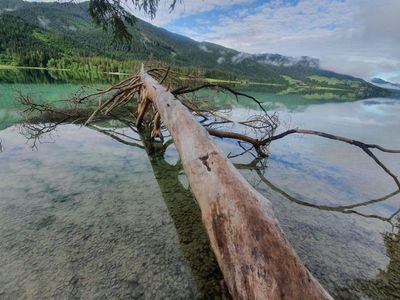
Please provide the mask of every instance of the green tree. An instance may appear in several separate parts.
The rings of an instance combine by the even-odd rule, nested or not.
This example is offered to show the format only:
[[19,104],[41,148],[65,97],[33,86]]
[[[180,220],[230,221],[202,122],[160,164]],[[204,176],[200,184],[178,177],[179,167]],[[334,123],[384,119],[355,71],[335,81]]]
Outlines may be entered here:
[[[132,36],[128,31],[127,24],[133,25],[135,21],[135,17],[127,11],[123,6],[123,4],[129,4],[149,15],[153,18],[155,17],[160,0],[89,0],[89,12],[96,24],[100,26],[105,30],[111,29],[115,38],[121,40],[130,40]],[[178,0],[170,0],[170,10],[173,10]]]

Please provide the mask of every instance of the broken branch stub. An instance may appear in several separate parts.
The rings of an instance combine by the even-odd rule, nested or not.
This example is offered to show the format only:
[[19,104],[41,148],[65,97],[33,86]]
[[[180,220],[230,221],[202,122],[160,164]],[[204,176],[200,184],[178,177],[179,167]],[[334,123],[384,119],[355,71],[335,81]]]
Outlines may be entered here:
[[160,115],[162,121],[168,129],[173,139],[181,159],[193,193],[201,210],[203,222],[210,240],[212,248],[222,272],[227,286],[232,297],[236,299],[332,299],[329,295],[307,270],[285,237],[272,210],[271,203],[255,190],[241,175],[232,164],[216,146],[205,129],[196,121],[188,109],[170,92],[144,71],[142,66],[140,77],[149,98],[155,106]]

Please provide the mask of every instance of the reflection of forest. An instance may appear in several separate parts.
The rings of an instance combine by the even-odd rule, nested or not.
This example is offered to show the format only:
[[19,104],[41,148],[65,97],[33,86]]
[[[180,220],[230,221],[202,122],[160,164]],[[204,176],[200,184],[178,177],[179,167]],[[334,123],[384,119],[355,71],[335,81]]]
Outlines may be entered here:
[[121,76],[108,74],[101,72],[87,72],[79,71],[35,69],[23,69],[13,68],[11,69],[0,69],[0,82],[13,84],[18,83],[34,83],[38,84],[42,83],[65,83],[88,84],[107,84],[121,80]]
[[[18,83],[47,83],[57,84],[61,83],[90,84],[108,84],[119,81],[126,76],[122,75],[110,74],[94,70],[71,70],[49,69],[10,68],[10,69],[0,69],[0,82],[13,84]],[[335,89],[326,91],[320,88],[310,86],[305,89],[293,89],[293,87],[288,87],[284,85],[252,84],[227,84],[237,89],[251,94],[256,93],[270,93],[274,95],[280,95],[280,100],[284,103],[287,101],[285,95],[290,95],[287,107],[298,106],[302,104],[307,105],[314,102],[318,103],[322,100],[326,101],[353,100],[360,99],[360,95],[358,95],[352,90]],[[294,96],[298,101],[292,101]],[[250,101],[246,106],[252,104]]]

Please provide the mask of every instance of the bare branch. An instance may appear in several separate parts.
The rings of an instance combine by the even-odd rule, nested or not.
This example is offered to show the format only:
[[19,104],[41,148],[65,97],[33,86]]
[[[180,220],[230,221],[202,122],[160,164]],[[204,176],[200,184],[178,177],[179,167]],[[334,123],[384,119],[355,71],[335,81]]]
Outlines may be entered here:
[[378,145],[374,144],[367,144],[359,141],[344,137],[330,134],[318,131],[303,129],[291,129],[279,134],[271,137],[261,141],[261,144],[267,145],[273,141],[280,139],[292,134],[300,134],[313,135],[321,137],[346,143],[360,148],[378,164],[389,176],[393,178],[394,181],[400,190],[400,182],[396,175],[395,175],[374,155],[370,149],[376,149],[383,152],[388,153],[400,153],[400,150],[388,149]]
[[243,141],[252,145],[257,152],[258,155],[262,157],[266,157],[268,156],[263,150],[262,152],[260,141],[256,139],[250,137],[246,135],[234,132],[229,132],[218,130],[213,129],[211,128],[207,128],[207,130],[211,135],[222,138],[226,138],[238,140]]
[[400,213],[400,209],[393,213],[388,217],[384,217],[376,215],[370,215],[364,214],[354,209],[363,207],[388,200],[397,195],[400,194],[400,189],[385,195],[379,198],[369,200],[349,205],[338,206],[320,205],[312,203],[312,201],[308,201],[302,200],[286,192],[270,181],[264,176],[263,168],[258,167],[259,159],[254,159],[251,163],[247,164],[240,164],[238,163],[234,164],[236,168],[240,169],[244,169],[255,170],[261,181],[274,191],[279,193],[287,199],[297,204],[308,207],[315,208],[321,210],[329,211],[338,212],[346,214],[356,214],[365,217],[378,219],[382,221],[390,223],[393,227],[392,221],[394,217]]
[[262,111],[266,114],[267,114],[267,112],[263,106],[261,102],[254,97],[250,95],[240,92],[237,91],[227,86],[218,84],[213,84],[207,83],[200,86],[194,87],[195,88],[185,87],[179,88],[171,92],[175,95],[179,95],[191,93],[207,88],[216,88],[230,92],[232,94],[238,99],[239,96],[242,96],[246,98],[250,99],[255,102]]

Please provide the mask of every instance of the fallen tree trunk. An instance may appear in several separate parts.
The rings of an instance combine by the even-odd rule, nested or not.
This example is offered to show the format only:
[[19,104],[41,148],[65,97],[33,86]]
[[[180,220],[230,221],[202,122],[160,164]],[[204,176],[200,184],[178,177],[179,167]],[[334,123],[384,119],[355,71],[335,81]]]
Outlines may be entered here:
[[[342,142],[358,147],[370,157],[400,186],[397,176],[384,165],[372,151],[373,149],[388,153],[400,153],[400,150],[387,149],[381,146],[313,130],[295,128],[275,135],[279,122],[276,113],[270,115],[258,100],[253,97],[219,85],[204,85],[228,91],[236,96],[243,96],[255,101],[264,113],[260,115],[254,115],[243,121],[234,121],[216,112],[216,109],[200,101],[191,101],[186,98],[184,104],[174,97],[202,88],[179,88],[169,92],[162,84],[170,73],[170,69],[154,68],[145,72],[143,68],[140,73],[133,75],[105,90],[80,98],[74,97],[70,99],[71,109],[60,109],[46,103],[36,103],[24,95],[20,95],[19,101],[25,108],[22,113],[28,121],[23,125],[25,137],[33,140],[33,148],[42,136],[52,132],[57,125],[68,121],[89,124],[93,121],[111,118],[119,120],[137,133],[131,117],[137,120],[137,127],[143,125],[148,128],[152,125],[151,138],[163,138],[164,124],[168,127],[178,150],[194,194],[201,209],[202,217],[214,252],[230,292],[234,298],[247,299],[281,298],[292,299],[327,299],[331,298],[305,268],[285,238],[273,213],[270,202],[254,190],[216,147],[208,134],[224,138],[236,139],[243,152],[230,157],[236,157],[248,153],[256,157],[252,151],[256,151],[259,158],[268,156],[268,144],[292,134],[307,134]],[[222,124],[241,124],[243,129],[254,131],[253,136],[212,128]],[[117,134],[114,139],[136,146],[142,147],[134,142],[121,140]],[[92,100],[99,100],[99,106],[93,111]],[[175,86],[174,78],[167,80],[166,86]],[[39,123],[43,118],[47,121],[52,120],[51,124]],[[146,111],[151,109],[151,118],[146,117]],[[136,141],[137,139],[122,134],[120,135]],[[128,105],[131,101],[136,102],[134,107]],[[387,221],[391,220],[398,212],[395,212]],[[244,147],[241,143],[246,143],[250,147]],[[370,201],[379,201],[385,197]],[[109,100],[103,101],[105,95]],[[103,132],[108,135],[109,130]]]
[[241,175],[232,164],[216,146],[205,129],[196,121],[188,109],[170,92],[144,71],[142,66],[140,77],[146,91],[146,95],[156,107],[163,122],[169,130],[179,154],[193,193],[201,210],[203,222],[210,240],[211,246],[223,274],[225,282],[232,297],[236,299],[332,299],[329,295],[314,278],[305,267],[285,237],[272,210],[271,203],[255,190]]

